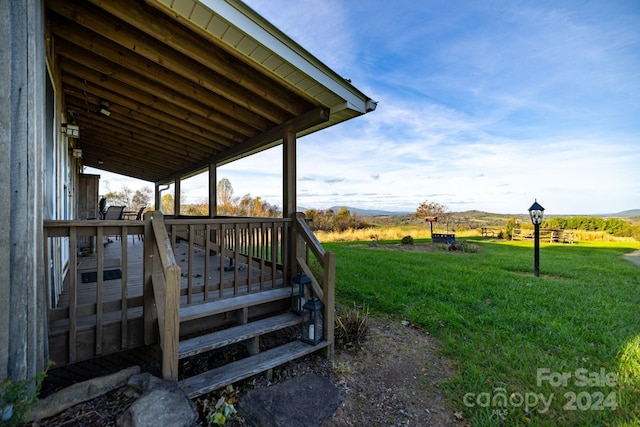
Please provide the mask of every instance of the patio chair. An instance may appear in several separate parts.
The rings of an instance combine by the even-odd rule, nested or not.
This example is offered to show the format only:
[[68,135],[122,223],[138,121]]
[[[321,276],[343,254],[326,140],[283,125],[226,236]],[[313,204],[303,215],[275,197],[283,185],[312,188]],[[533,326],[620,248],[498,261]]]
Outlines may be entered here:
[[[146,206],[142,206],[138,211],[135,218],[136,221],[140,221],[143,219],[142,216],[145,209],[147,209],[147,207]],[[138,234],[138,240],[144,240],[144,235],[142,234]],[[136,236],[132,235],[132,240],[134,244],[135,242],[135,237]]]
[[[123,206],[109,206],[106,211],[104,215],[104,220],[123,220],[123,214],[125,207]],[[102,244],[106,247],[107,243],[114,243],[107,235],[107,241]],[[119,237],[116,235],[116,239]]]

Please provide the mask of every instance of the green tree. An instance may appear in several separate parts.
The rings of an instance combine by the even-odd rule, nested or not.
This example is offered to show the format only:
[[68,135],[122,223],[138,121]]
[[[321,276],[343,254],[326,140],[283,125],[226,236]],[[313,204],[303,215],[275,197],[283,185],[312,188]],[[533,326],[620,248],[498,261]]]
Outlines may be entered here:
[[234,203],[234,191],[230,181],[226,178],[222,178],[218,183],[216,188],[217,200],[217,206],[218,214],[227,215],[231,215],[235,214]]
[[161,205],[162,203],[162,212],[166,215],[173,215],[174,213],[174,198],[172,194],[169,193],[162,196]]
[[138,190],[134,193],[132,197],[130,207],[137,209],[144,207],[150,206],[151,202],[152,192],[151,188],[147,187]]
[[132,190],[125,186],[124,185],[120,191],[110,191],[104,195],[107,200],[107,206],[130,206],[131,202]]
[[508,239],[510,239],[513,237],[514,233],[514,229],[515,229],[519,228],[519,224],[517,218],[513,217],[511,217],[507,220],[506,227],[506,236],[504,236]]
[[428,217],[439,217],[439,219],[444,216],[448,209],[446,205],[435,202],[429,202],[427,199],[418,206],[418,207],[414,215],[418,218],[422,219]]

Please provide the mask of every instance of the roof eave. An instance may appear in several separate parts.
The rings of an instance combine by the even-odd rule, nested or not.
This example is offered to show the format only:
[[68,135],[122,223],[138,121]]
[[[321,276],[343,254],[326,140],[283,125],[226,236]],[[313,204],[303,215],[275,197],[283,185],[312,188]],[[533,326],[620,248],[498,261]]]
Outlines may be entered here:
[[[319,104],[331,109],[332,119],[319,126],[316,130],[335,124],[356,116],[375,110],[376,103],[350,83],[316,58],[285,34],[245,4],[237,0],[150,0],[174,15],[177,19],[181,18],[191,25],[236,53],[242,55],[256,66],[286,84],[293,90],[310,98]],[[345,108],[351,110],[353,114],[337,114]],[[279,58],[284,62],[280,65],[272,58]],[[349,117],[342,120],[338,117]],[[226,27],[220,23],[227,23]]]

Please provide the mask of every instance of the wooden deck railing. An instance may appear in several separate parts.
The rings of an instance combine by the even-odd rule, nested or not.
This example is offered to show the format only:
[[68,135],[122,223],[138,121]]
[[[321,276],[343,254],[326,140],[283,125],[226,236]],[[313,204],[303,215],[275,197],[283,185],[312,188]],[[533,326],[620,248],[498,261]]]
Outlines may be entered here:
[[145,344],[149,345],[154,342],[154,333],[156,317],[157,316],[160,346],[162,358],[162,374],[165,379],[177,380],[178,376],[179,315],[180,301],[180,268],[177,264],[171,244],[160,212],[146,212],[144,219],[145,224],[144,263],[144,326]]
[[[174,251],[180,241],[187,241],[188,249],[179,257],[186,259],[186,271],[182,274],[187,277],[186,295],[188,304],[192,304],[194,294],[202,292],[203,301],[259,291],[274,287],[279,283],[287,283],[288,259],[286,255],[287,246],[286,242],[290,233],[291,219],[273,218],[186,219],[188,218],[174,219],[164,218]],[[202,251],[206,254],[219,254],[220,258],[215,271],[212,272],[210,263],[205,263],[196,270],[195,254]],[[196,284],[194,279],[197,275],[200,279],[201,284]]]
[[[336,258],[334,252],[326,252],[309,227],[302,214],[297,214],[294,224],[296,239],[295,247],[296,249],[296,261],[298,265],[311,280],[314,293],[322,300],[325,306],[324,320],[325,332],[325,337],[329,344],[327,348],[327,357],[332,359],[334,348],[335,296],[335,274]],[[319,281],[314,274],[314,270],[312,261],[314,259],[321,270],[322,278],[322,282]],[[311,254],[315,258],[309,258]]]
[[[66,363],[72,363],[78,360],[77,348],[86,348],[88,353],[99,355],[127,348],[128,317],[131,312],[142,308],[142,295],[129,295],[127,280],[129,276],[128,248],[126,244],[122,244],[117,267],[121,274],[121,285],[119,291],[114,294],[114,289],[109,289],[110,297],[105,299],[104,271],[113,267],[104,256],[106,251],[104,243],[111,237],[127,240],[128,236],[143,233],[143,227],[140,221],[94,221],[44,221],[44,240],[45,280],[47,291],[49,335],[68,333],[68,350]],[[120,337],[119,345],[111,340],[110,349],[104,349],[106,324],[119,323]],[[84,286],[79,295],[81,273],[85,267],[87,273],[95,273],[95,287]],[[80,331],[95,328],[95,332],[90,339],[79,335]]]
[[[335,294],[335,255],[324,250],[302,218],[235,218],[213,219],[163,218],[159,212],[149,212],[146,221],[44,221],[45,242],[43,251],[49,305],[48,314],[50,353],[59,366],[108,354],[159,341],[163,351],[163,372],[173,379],[177,374],[178,309],[183,306],[291,285],[291,277],[302,270],[312,279],[313,292],[325,303],[325,337],[332,344]],[[84,284],[82,279],[83,272],[91,272],[95,277]],[[119,235],[122,244],[104,244],[110,236],[115,241]],[[104,273],[116,269],[120,275],[117,280]],[[137,239],[144,234],[144,244]],[[155,333],[157,320],[159,334]]]

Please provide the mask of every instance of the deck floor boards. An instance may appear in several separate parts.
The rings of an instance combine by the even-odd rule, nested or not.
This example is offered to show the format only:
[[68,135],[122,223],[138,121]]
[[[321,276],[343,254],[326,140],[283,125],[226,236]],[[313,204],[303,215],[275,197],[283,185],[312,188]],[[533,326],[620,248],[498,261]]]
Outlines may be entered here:
[[[192,269],[192,286],[200,289],[200,295],[193,294],[194,302],[203,301],[203,293],[205,264],[207,257],[209,264],[209,298],[215,299],[218,295],[218,291],[220,283],[220,255],[205,256],[205,250],[196,247],[193,252]],[[127,251],[128,259],[127,266],[126,289],[128,298],[142,296],[143,260],[143,243],[136,240],[132,243],[131,235],[127,242]],[[97,282],[82,283],[82,273],[97,270],[97,261],[95,256],[78,257],[77,272],[77,305],[95,303],[97,299]],[[105,247],[103,251],[103,258],[104,270],[109,270],[121,267],[122,240],[116,240]],[[176,245],[176,260],[181,269],[181,288],[185,293],[188,286],[188,256],[189,246],[187,242],[181,242]],[[122,291],[122,279],[103,280],[103,301],[117,301],[121,299]],[[69,274],[64,281],[63,291],[59,297],[57,308],[65,308],[69,306]],[[246,264],[240,264],[238,271],[238,282],[246,288],[248,275],[248,269]],[[235,270],[224,272],[224,288],[233,286]],[[260,281],[260,269],[253,267],[251,271],[252,285]],[[262,275],[264,281],[270,281],[272,277],[271,268],[266,268]],[[182,303],[186,303],[186,298],[183,294]],[[223,265],[228,266],[228,259]]]
[[[121,322],[121,308],[123,279],[126,279],[126,295],[129,302],[127,320],[139,319],[142,315],[141,298],[143,294],[143,254],[144,244],[133,235],[126,239],[127,265],[126,278],[102,281],[102,302],[112,304],[112,310],[103,311],[102,320],[104,324]],[[220,295],[220,255],[212,254],[207,257],[204,249],[195,246],[193,251],[191,271],[192,289],[191,304],[205,303],[204,292],[204,281],[205,263],[209,262],[208,301],[218,299]],[[78,315],[76,323],[78,330],[86,330],[96,326],[95,304],[98,299],[98,289],[97,282],[82,283],[82,273],[97,271],[98,262],[95,254],[77,258],[77,304],[80,313],[90,311],[90,314]],[[239,284],[239,293],[244,294],[274,287],[272,280],[273,274],[270,266],[262,272],[262,286],[260,269],[255,267],[251,269],[251,284],[247,287],[248,274],[247,264],[240,264],[235,278],[236,269],[224,272],[223,297],[233,296],[236,280]],[[177,244],[175,252],[176,260],[181,269],[181,306],[189,306],[187,292],[189,279],[188,274],[189,243],[184,241]],[[122,257],[122,240],[111,238],[112,242],[102,248],[103,270],[121,269],[124,273]],[[69,308],[70,292],[70,275],[66,274],[63,284],[63,290],[59,297],[56,310]],[[66,333],[69,328],[69,319],[53,320],[48,327],[50,336]],[[229,266],[228,257],[224,259],[224,265]],[[281,278],[282,274],[278,271],[277,278]],[[114,301],[118,309],[113,309]],[[138,302],[131,303],[136,297]]]

